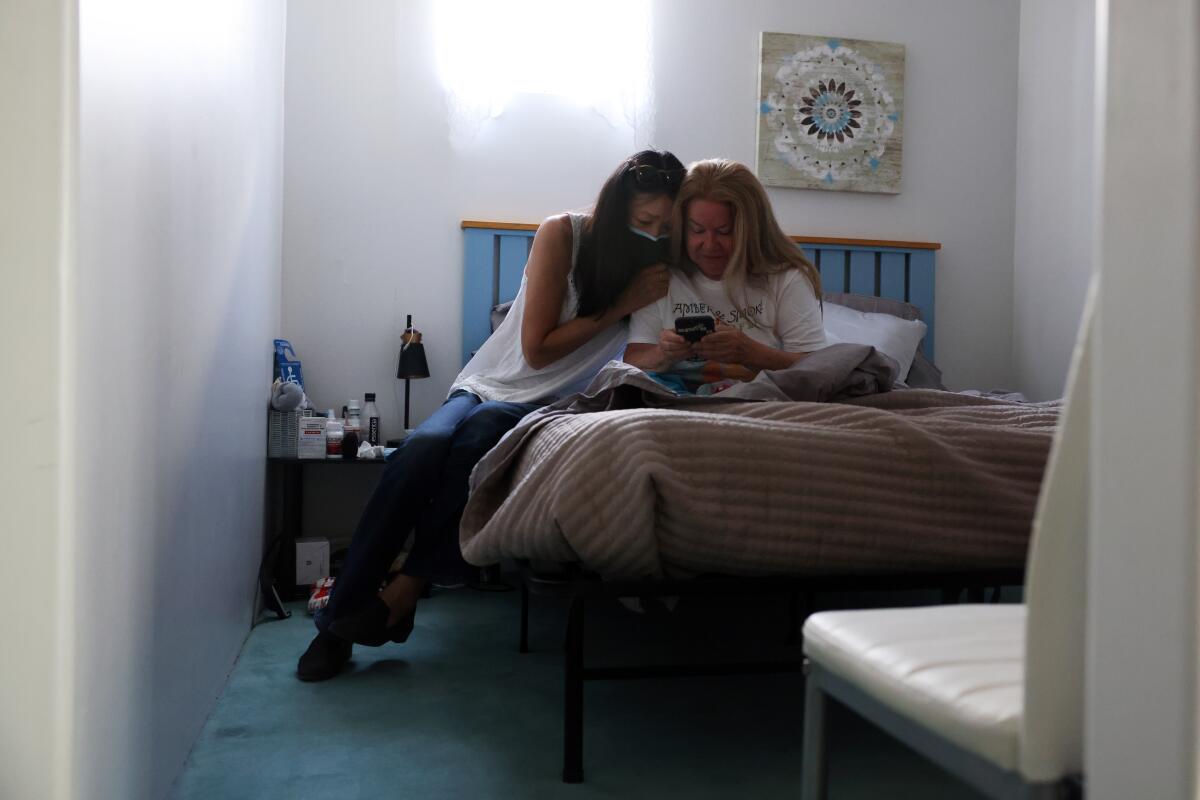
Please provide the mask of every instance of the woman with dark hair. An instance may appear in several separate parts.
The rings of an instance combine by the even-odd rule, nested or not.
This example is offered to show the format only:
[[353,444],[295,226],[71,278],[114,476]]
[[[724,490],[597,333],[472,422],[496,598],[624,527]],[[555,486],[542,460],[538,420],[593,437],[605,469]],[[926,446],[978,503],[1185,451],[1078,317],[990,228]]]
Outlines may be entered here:
[[[629,315],[665,296],[668,284],[669,233],[673,202],[686,173],[680,161],[669,152],[648,150],[627,158],[606,181],[590,214],[567,213],[548,218],[537,229],[520,289],[505,319],[457,377],[443,406],[407,437],[391,458],[356,528],[341,575],[337,578],[328,605],[316,615],[318,634],[298,661],[297,674],[301,680],[317,681],[335,677],[350,657],[354,643],[371,646],[405,641],[413,629],[417,602],[428,582],[459,582],[471,572],[459,549],[458,526],[467,497],[470,471],[489,449],[526,414],[558,398],[582,389],[606,362],[618,357],[626,341]],[[399,574],[388,580],[389,568],[412,532],[412,545]]]

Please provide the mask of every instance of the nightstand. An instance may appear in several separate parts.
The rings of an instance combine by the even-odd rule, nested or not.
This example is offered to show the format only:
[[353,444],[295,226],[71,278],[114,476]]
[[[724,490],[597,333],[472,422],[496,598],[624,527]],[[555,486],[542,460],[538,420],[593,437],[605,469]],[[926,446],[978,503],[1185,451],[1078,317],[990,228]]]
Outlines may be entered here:
[[265,537],[266,544],[259,570],[259,583],[265,607],[282,619],[291,615],[282,604],[288,600],[305,599],[306,587],[295,587],[295,541],[303,536],[303,506],[304,472],[309,469],[336,470],[354,475],[358,479],[376,484],[386,463],[385,459],[301,459],[294,457],[267,457],[267,515]]

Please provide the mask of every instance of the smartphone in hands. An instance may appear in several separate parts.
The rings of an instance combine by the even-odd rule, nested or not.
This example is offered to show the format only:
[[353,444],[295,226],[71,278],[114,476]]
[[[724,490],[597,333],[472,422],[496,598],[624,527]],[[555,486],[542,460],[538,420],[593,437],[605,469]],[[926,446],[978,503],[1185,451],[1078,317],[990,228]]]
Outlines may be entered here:
[[706,335],[715,331],[715,322],[713,317],[709,315],[695,315],[691,316],[682,316],[675,319],[675,332],[690,343],[695,343],[701,340]]

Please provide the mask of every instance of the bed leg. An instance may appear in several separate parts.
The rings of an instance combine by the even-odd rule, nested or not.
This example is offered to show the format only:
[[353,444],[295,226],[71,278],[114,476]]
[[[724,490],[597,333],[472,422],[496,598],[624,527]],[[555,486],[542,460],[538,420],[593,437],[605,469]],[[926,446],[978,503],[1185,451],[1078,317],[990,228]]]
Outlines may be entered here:
[[826,728],[826,710],[827,698],[818,685],[818,676],[811,674],[811,666],[806,663],[805,698],[803,733],[803,749],[801,773],[801,800],[824,800],[827,796]]
[[521,610],[520,623],[519,644],[518,651],[523,654],[529,652],[528,635],[530,591],[527,583],[522,579],[521,586]]
[[584,603],[583,597],[577,596],[572,598],[569,614],[566,639],[565,657],[564,754],[562,779],[564,783],[581,783],[583,779],[582,759],[583,709],[583,679],[582,675]]
[[998,585],[993,587],[992,586],[991,594],[990,603],[995,604],[999,603],[1001,598],[1002,587]]

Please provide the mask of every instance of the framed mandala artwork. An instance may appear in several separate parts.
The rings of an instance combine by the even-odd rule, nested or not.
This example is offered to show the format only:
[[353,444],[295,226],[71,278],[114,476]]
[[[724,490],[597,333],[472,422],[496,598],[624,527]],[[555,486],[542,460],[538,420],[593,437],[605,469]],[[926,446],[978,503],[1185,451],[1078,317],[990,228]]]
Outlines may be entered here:
[[757,149],[758,177],[768,186],[898,194],[901,180],[902,118],[905,45],[870,41],[762,32]]

